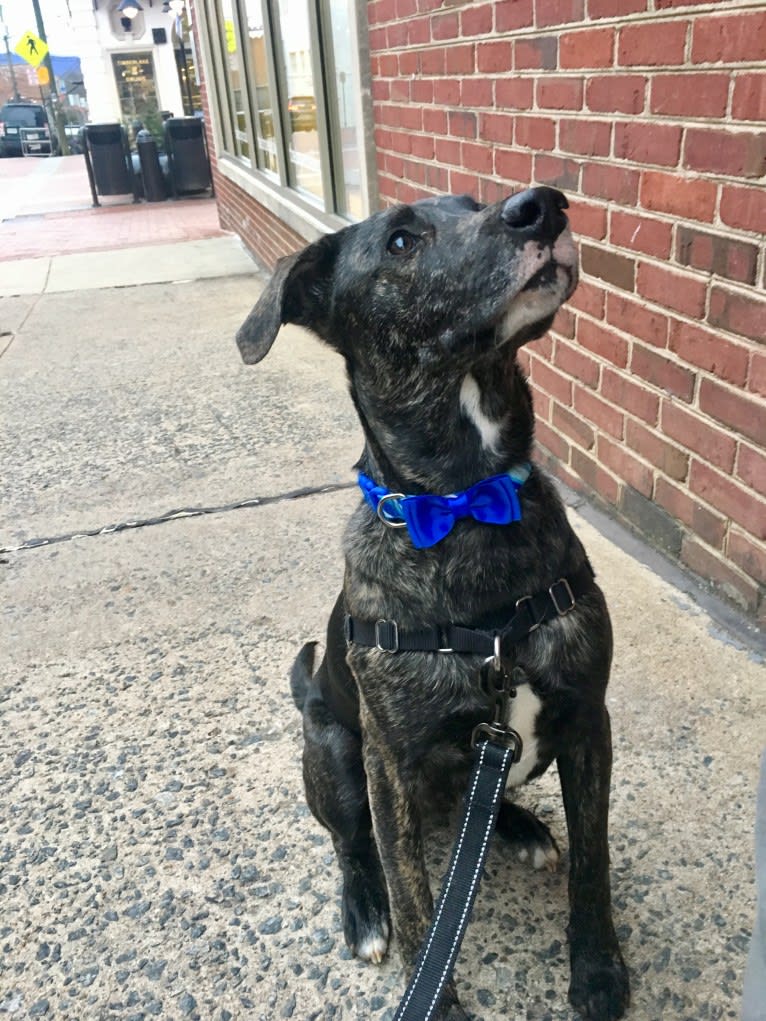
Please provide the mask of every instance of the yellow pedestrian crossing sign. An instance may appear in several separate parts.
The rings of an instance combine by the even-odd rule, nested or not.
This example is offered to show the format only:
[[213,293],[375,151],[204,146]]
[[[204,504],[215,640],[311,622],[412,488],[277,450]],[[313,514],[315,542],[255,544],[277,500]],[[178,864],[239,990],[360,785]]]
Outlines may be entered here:
[[234,24],[233,20],[224,20],[224,24],[226,43],[227,52],[232,53],[236,53],[237,47]]
[[48,44],[30,31],[26,31],[17,44],[14,51],[16,53],[35,68],[43,61],[48,52]]

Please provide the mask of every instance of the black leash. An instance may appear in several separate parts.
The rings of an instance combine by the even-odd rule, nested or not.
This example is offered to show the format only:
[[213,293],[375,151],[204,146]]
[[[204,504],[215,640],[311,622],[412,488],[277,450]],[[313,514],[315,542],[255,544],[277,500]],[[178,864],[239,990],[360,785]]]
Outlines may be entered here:
[[429,1021],[439,1004],[452,972],[470,917],[489,849],[511,765],[521,759],[522,739],[508,725],[510,699],[515,695],[508,676],[499,661],[493,657],[485,663],[484,675],[495,696],[494,721],[478,725],[473,732],[472,743],[475,749],[475,761],[465,801],[461,825],[430,928],[423,942],[413,974],[393,1021]]

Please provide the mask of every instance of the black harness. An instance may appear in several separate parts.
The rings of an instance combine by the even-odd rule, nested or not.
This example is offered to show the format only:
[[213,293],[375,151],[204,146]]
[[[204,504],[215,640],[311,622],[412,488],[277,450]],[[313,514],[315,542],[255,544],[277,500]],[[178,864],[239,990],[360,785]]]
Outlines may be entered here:
[[515,645],[549,620],[566,615],[574,609],[576,603],[592,586],[595,575],[587,558],[575,572],[554,582],[546,591],[517,600],[509,620],[499,631],[489,631],[452,623],[413,630],[400,629],[396,621],[382,619],[375,621],[363,620],[346,614],[344,618],[344,632],[347,643],[372,647],[387,653],[415,651],[473,654],[507,659]]
[[[511,660],[512,647],[548,621],[567,615],[593,586],[595,574],[587,558],[575,572],[554,582],[546,591],[518,599],[508,622],[499,630],[492,631],[452,624],[413,630],[400,629],[395,620],[367,621],[345,614],[344,627],[346,642],[377,649],[389,654],[414,651],[484,655],[485,661],[480,671],[481,684],[493,697],[493,719],[475,726],[472,737],[475,759],[457,839],[430,927],[424,939],[411,978],[393,1021],[428,1021],[437,1009],[453,969],[474,904],[511,766],[522,757],[522,739],[509,725],[511,700],[515,694],[514,685],[505,665]],[[358,700],[355,692],[336,690],[327,685],[323,693],[326,703],[342,722],[354,719],[354,730],[358,732]]]

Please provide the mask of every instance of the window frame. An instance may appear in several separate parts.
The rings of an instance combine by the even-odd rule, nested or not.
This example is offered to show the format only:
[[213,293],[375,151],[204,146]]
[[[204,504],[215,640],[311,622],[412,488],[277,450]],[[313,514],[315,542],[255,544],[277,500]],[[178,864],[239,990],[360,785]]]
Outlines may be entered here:
[[[225,45],[218,18],[221,0],[197,0],[198,25],[219,171],[309,241],[355,221],[346,210],[346,197],[340,194],[344,183],[337,170],[342,168],[342,139],[338,130],[339,120],[333,105],[325,76],[336,72],[327,0],[308,0],[311,66],[315,85],[319,147],[323,196],[321,200],[290,183],[288,141],[285,123],[287,112],[286,71],[279,30],[279,13],[276,0],[261,0],[268,83],[270,93],[278,174],[261,165],[258,100],[250,52],[245,0],[232,0],[237,55],[246,101],[246,120],[251,160],[235,155],[234,116]],[[361,203],[363,215],[369,215],[377,205],[377,185],[370,84],[365,0],[349,0],[350,34],[358,45],[352,47],[352,72],[358,84],[352,96],[357,133]]]

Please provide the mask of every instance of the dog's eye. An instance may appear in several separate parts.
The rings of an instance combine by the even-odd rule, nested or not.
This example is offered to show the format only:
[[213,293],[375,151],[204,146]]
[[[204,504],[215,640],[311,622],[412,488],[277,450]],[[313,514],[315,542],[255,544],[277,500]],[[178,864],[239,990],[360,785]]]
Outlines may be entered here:
[[387,251],[393,255],[405,255],[411,253],[415,248],[421,239],[405,230],[398,230],[390,236],[387,245]]

